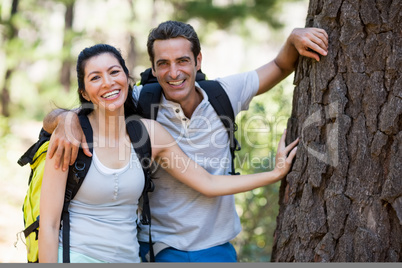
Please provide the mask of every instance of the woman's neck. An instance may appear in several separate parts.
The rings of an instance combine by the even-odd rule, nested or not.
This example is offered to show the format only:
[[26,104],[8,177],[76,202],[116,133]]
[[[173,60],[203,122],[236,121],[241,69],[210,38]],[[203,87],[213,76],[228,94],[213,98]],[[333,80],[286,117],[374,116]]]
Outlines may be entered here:
[[120,109],[116,111],[112,111],[98,108],[91,113],[89,117],[93,129],[94,139],[94,143],[97,139],[99,146],[103,145],[108,147],[117,145],[123,141],[126,136],[126,129],[125,124],[124,109]]

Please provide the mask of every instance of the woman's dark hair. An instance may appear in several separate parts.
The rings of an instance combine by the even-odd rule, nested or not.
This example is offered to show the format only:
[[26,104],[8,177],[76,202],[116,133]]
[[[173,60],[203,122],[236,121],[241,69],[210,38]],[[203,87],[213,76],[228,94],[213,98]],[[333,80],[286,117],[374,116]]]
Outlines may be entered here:
[[155,28],[151,30],[148,37],[147,46],[148,53],[153,69],[154,67],[154,60],[155,56],[154,51],[154,42],[157,40],[166,40],[179,37],[182,37],[186,39],[191,43],[191,48],[195,59],[195,63],[197,66],[197,57],[201,51],[200,42],[198,37],[193,27],[189,24],[177,21],[167,21],[160,24]]
[[[80,53],[77,60],[76,71],[77,71],[78,91],[79,98],[82,108],[80,113],[86,114],[90,114],[93,110],[93,104],[89,101],[84,98],[81,93],[85,90],[85,85],[84,81],[85,73],[85,67],[88,60],[94,57],[105,53],[109,53],[117,59],[119,63],[122,67],[128,79],[132,79],[130,78],[129,71],[121,54],[119,50],[112,46],[107,44],[96,44],[96,45],[83,49]],[[132,87],[129,83],[128,95],[124,105],[126,117],[137,113],[136,107],[134,103],[132,91],[134,91]]]

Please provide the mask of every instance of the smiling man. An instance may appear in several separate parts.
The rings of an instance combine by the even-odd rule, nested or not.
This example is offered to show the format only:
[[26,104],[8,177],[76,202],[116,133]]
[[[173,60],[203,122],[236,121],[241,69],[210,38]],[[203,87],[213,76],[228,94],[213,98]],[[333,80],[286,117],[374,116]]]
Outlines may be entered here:
[[185,115],[190,119],[193,112],[198,105],[202,101],[203,97],[200,91],[195,90],[195,79],[197,71],[200,69],[202,56],[200,52],[197,56],[194,56],[191,49],[192,45],[185,37],[178,37],[165,40],[154,40],[153,47],[154,60],[152,61],[153,69],[152,67],[153,74],[158,80],[163,89],[163,93],[166,99],[178,103],[181,107]]
[[[196,33],[191,25],[176,21],[165,21],[150,32],[147,44],[148,52],[152,66],[152,72],[161,86],[163,92],[160,101],[156,120],[164,126],[187,155],[205,168],[210,174],[228,174],[230,170],[231,153],[228,145],[229,140],[225,127],[209,101],[206,93],[196,81],[197,71],[201,69],[202,57],[199,40]],[[230,195],[210,198],[203,195],[176,180],[160,167],[154,175],[155,191],[149,194],[152,219],[152,236],[157,262],[237,262],[236,252],[230,241],[236,237],[241,230],[240,220],[236,212],[234,195]],[[275,59],[255,70],[216,79],[228,95],[234,114],[247,109],[253,97],[266,92],[294,71],[299,55],[310,57],[319,61],[319,54],[327,56],[328,40],[327,34],[323,29],[313,28],[301,28],[293,30]],[[44,122],[44,129],[51,133],[54,129],[54,146],[47,152],[60,160],[63,155],[65,163],[74,163],[78,142],[86,143],[76,119],[71,121],[73,125],[66,125],[65,118],[69,112],[55,112],[48,115]],[[148,228],[140,225],[138,237],[141,247],[141,256],[144,261],[149,249]],[[134,99],[138,102],[143,86],[134,86]],[[223,160],[220,165],[210,161]],[[70,127],[73,131],[64,131]]]

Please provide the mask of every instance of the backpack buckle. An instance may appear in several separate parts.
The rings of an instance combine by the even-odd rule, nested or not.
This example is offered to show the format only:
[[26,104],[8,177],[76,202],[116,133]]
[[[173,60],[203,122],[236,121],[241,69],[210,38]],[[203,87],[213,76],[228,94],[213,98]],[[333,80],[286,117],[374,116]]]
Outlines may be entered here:
[[146,183],[145,191],[148,192],[153,192],[155,188],[154,182],[150,179],[149,178],[147,185]]
[[84,171],[85,167],[85,163],[81,161],[76,161],[78,162],[75,162],[73,169],[73,174],[74,174],[73,178],[76,183],[78,184],[80,179],[81,179],[81,176],[78,174],[83,171]]

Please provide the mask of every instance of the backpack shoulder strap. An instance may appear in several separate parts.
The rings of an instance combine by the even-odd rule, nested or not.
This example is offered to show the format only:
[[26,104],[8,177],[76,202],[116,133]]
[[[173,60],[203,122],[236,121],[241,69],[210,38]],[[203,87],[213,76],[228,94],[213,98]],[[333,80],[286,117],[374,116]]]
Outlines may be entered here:
[[152,73],[152,68],[147,68],[147,69],[143,71],[140,75],[141,77],[140,84],[143,85],[150,83],[157,83],[157,79]]
[[138,111],[141,116],[145,118],[156,120],[159,105],[162,93],[162,88],[159,84],[159,83],[154,82],[156,83],[145,84],[141,90],[140,95],[138,101]]
[[[67,200],[72,200],[78,191],[88,171],[92,161],[92,158],[85,155],[81,147],[78,152],[77,158],[74,164],[70,167],[68,175],[68,182],[66,190],[66,196]],[[93,145],[92,147],[93,139],[93,131],[88,118],[86,115],[79,115],[80,124],[85,135],[87,143],[89,144],[89,148],[92,154],[93,152]]]
[[135,151],[142,166],[144,174],[145,180],[144,188],[142,194],[143,203],[141,218],[141,224],[149,226],[149,234],[150,256],[150,261],[153,262],[155,261],[152,238],[151,233],[151,213],[148,193],[154,191],[154,186],[151,175],[152,153],[151,143],[149,135],[147,130],[140,117],[138,116],[132,116],[127,118],[126,119],[126,128]]
[[32,164],[34,160],[34,157],[36,153],[42,144],[50,140],[50,138],[51,134],[47,132],[42,128],[40,132],[38,141],[34,144],[19,158],[18,163],[21,166],[23,166],[29,163]]
[[[69,233],[70,229],[69,214],[68,208],[71,201],[74,197],[78,191],[84,179],[87,174],[92,161],[92,158],[85,155],[82,149],[80,147],[75,163],[69,168],[64,202],[62,215],[63,229],[63,262],[68,263],[70,262],[70,238]],[[88,118],[86,115],[79,115],[79,120],[89,146],[91,153],[93,153],[93,131]]]
[[234,160],[235,156],[235,151],[239,151],[241,149],[240,145],[234,135],[234,132],[237,131],[237,125],[235,122],[235,117],[233,109],[229,98],[226,92],[223,88],[220,83],[214,80],[205,80],[201,81],[197,81],[202,88],[208,95],[209,101],[217,113],[228,132],[230,144],[230,149],[232,160],[232,165],[230,174],[234,175],[238,175],[240,174],[235,172]]
[[143,169],[146,181],[143,192],[152,192],[154,188],[153,181],[152,183],[151,176],[152,152],[151,143],[149,135],[147,130],[144,124],[141,120],[141,116],[136,115],[126,118],[126,126],[131,142],[140,162]]
[[222,87],[220,83],[214,80],[205,80],[201,81],[197,81],[207,94],[209,99],[209,101],[217,113],[221,117],[225,116],[226,118],[232,121],[224,120],[224,124],[226,128],[230,128],[230,126],[235,120],[233,109],[229,98],[226,92]]

